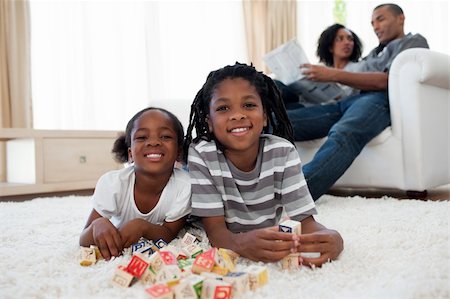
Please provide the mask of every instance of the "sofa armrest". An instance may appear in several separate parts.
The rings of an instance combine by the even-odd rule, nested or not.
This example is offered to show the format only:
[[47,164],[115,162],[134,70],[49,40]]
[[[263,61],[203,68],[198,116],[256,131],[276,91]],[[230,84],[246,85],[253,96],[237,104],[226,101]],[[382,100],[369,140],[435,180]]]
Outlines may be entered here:
[[389,78],[389,97],[391,114],[392,128],[394,135],[401,137],[402,125],[409,125],[404,118],[412,108],[415,112],[416,116],[419,116],[421,106],[429,104],[438,108],[435,112],[439,114],[447,113],[448,103],[448,91],[450,88],[450,56],[427,49],[419,48],[412,48],[402,52],[395,58],[390,69]]
[[442,173],[435,175],[449,177],[448,166],[450,162],[449,152],[450,126],[448,119],[450,112],[450,56],[427,49],[415,48],[403,51],[394,60],[389,73],[389,98],[391,118],[391,127],[393,136],[401,142],[406,173],[410,176],[418,175],[422,172],[433,172],[432,165],[446,165],[440,168]]

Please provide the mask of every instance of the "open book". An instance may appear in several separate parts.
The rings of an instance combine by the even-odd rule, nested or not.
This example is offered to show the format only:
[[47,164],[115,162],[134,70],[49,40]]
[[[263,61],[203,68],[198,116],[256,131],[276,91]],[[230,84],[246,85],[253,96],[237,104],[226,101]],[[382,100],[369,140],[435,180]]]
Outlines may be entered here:
[[292,39],[266,54],[263,58],[265,63],[275,75],[276,79],[287,85],[295,84],[295,90],[306,103],[315,104],[319,104],[331,102],[338,100],[344,95],[344,91],[340,86],[335,83],[327,82],[318,82],[309,80],[305,78],[300,67],[301,64],[309,63],[308,59],[303,49],[299,44],[296,39]]

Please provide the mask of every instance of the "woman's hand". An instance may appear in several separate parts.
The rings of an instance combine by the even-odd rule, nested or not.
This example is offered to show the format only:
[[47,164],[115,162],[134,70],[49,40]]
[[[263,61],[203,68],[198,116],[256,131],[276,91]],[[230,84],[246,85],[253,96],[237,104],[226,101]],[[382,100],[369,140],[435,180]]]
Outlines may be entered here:
[[319,252],[320,256],[316,258],[302,257],[301,256],[302,264],[312,266],[320,266],[325,263],[332,260],[336,259],[343,250],[343,240],[339,233],[333,230],[326,229],[310,233],[299,235],[299,244],[297,248],[298,252]]
[[99,249],[104,259],[109,260],[113,256],[119,256],[123,249],[121,236],[119,232],[111,222],[105,218],[101,217],[92,221],[91,225],[92,227],[92,233],[93,239],[95,243]]
[[248,258],[255,261],[270,262],[276,262],[287,256],[287,255],[296,251],[299,236],[293,234],[281,232],[278,231],[278,226],[272,227],[263,229],[259,229],[244,233],[241,233],[236,236],[239,247],[238,253],[244,257]]

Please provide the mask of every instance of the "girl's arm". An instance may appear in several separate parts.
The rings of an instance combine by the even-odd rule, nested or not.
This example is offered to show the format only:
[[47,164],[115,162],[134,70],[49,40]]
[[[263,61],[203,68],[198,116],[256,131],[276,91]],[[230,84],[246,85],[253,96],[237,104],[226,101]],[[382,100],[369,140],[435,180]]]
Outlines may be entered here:
[[298,236],[277,231],[279,227],[274,227],[262,229],[258,229],[242,233],[232,233],[226,226],[224,216],[216,216],[214,217],[206,217],[202,218],[210,243],[215,247],[231,249],[240,255],[254,261],[271,262],[275,262],[280,260],[289,254],[295,251],[297,244]]
[[163,225],[152,224],[145,220],[141,219],[135,219],[130,221],[122,226],[119,230],[122,237],[123,245],[124,248],[128,247],[137,242],[142,237],[143,237],[149,240],[155,240],[162,239],[168,243],[174,239],[178,234],[181,229],[184,225],[187,217],[183,217],[173,222],[164,222]]
[[331,260],[335,260],[343,250],[343,240],[341,236],[337,231],[328,229],[320,223],[316,222],[312,215],[302,220],[302,235],[299,236],[299,243],[297,248],[299,252],[319,252],[321,253],[320,257],[314,258],[309,258],[303,257],[303,264],[319,266]]
[[86,225],[80,236],[79,242],[80,246],[88,247],[91,245],[96,245],[99,249],[103,257],[108,260],[113,256],[118,256],[121,252],[123,248],[120,233],[109,220],[103,217],[94,209],[92,209],[87,221]]

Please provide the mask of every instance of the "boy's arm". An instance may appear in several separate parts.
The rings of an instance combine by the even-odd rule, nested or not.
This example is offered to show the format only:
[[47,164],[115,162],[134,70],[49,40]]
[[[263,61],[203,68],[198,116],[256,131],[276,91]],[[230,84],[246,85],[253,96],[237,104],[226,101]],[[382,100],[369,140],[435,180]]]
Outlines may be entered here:
[[280,260],[292,252],[295,252],[298,236],[277,231],[279,227],[274,227],[262,229],[257,229],[247,232],[237,234],[230,231],[227,227],[225,221],[224,216],[215,216],[213,217],[204,217],[202,220],[210,242],[214,247],[231,249],[242,256],[255,261],[270,262],[275,262]]
[[337,231],[328,229],[324,226],[316,221],[311,215],[302,221],[302,233],[299,237],[299,242],[298,251],[303,252],[320,252],[321,256],[317,258],[303,258],[303,263],[309,265],[321,266],[323,264],[331,260],[335,260],[343,250],[343,240],[341,236]]

